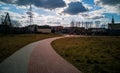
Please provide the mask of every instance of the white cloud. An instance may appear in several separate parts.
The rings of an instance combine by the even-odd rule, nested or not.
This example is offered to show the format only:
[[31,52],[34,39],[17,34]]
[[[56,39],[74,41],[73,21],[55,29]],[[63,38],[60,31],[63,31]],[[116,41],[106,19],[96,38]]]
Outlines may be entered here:
[[[0,10],[0,14],[1,12],[0,16],[4,16],[2,17],[4,20],[6,13],[9,13],[11,20],[13,20],[21,22],[21,21],[25,22],[26,20],[27,19],[22,17],[25,15],[21,15],[21,14],[10,11],[6,10]],[[25,25],[24,23],[23,26]]]
[[83,0],[63,0],[68,4],[72,2],[81,2]]
[[9,10],[11,8],[7,7],[0,7],[4,10]]
[[113,1],[115,0],[94,0],[94,1],[96,5],[101,7],[105,9],[105,13],[115,13],[120,14],[120,3],[119,5],[120,1],[119,0]]
[[27,6],[21,6],[13,5],[17,8],[15,9],[27,9]]
[[94,6],[92,6],[88,4],[83,3],[83,6],[89,10],[94,8],[92,7]]
[[89,12],[81,13],[82,16],[86,19],[91,19],[95,20],[104,18],[103,12],[104,14],[104,9],[100,9],[98,10],[94,10]]
[[[94,10],[89,12],[81,13],[77,15],[72,15],[61,13],[61,11],[62,13],[64,9],[67,8],[68,4],[72,2],[82,2],[82,0],[64,0],[67,4],[67,6],[62,8],[57,8],[52,10],[41,8],[35,7],[37,6],[32,5],[33,11],[34,16],[33,21],[34,24],[43,25],[47,24],[49,22],[61,22],[61,24],[58,25],[61,25],[66,26],[70,26],[70,22],[73,20],[78,21],[88,21],[92,20],[91,21],[96,18],[98,18],[95,20],[104,21],[108,21],[108,19],[104,19],[104,15],[102,14],[107,13],[119,13],[119,11],[117,7],[118,6],[103,5],[102,3],[100,4],[102,5],[98,4],[101,8],[102,6],[102,9]],[[29,19],[27,14],[26,14],[27,10],[29,9],[29,6],[21,6],[13,5],[17,8],[15,9],[24,9],[22,10],[26,11],[26,12],[23,12],[23,14],[20,14],[16,12],[17,13],[10,11],[8,11],[7,8],[3,7],[5,9],[1,10],[0,11],[1,14],[0,15],[4,14],[5,16],[5,12],[9,12],[11,17],[11,19],[19,21],[23,26],[25,25],[29,25]],[[90,9],[94,9],[93,8],[91,5],[83,3],[84,6],[90,10]],[[59,24],[48,24],[51,25],[57,25]],[[99,1],[98,2],[101,0],[95,0],[96,2]]]
[[118,8],[120,5],[112,6],[108,5],[104,5],[105,10],[106,8],[105,13],[115,13],[120,14],[120,9]]

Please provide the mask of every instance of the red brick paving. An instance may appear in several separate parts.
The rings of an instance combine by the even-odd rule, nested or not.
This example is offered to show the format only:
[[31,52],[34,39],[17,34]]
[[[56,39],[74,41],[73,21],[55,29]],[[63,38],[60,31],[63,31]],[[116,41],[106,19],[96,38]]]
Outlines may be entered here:
[[56,53],[53,49],[50,44],[53,40],[57,39],[59,38],[50,38],[52,39],[48,39],[42,40],[36,48],[35,47],[31,56],[29,64],[28,73],[82,73],[77,69],[73,66],[73,65],[69,63]]

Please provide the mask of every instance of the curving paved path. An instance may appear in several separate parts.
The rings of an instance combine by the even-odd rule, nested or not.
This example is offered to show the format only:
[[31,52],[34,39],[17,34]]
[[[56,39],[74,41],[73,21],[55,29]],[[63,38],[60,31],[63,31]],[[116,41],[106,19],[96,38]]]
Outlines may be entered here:
[[51,38],[43,40],[42,40],[38,42],[36,42],[26,46],[20,50],[18,51],[3,62],[0,65],[0,73],[82,73],[77,69],[73,66],[73,65],[69,63],[56,53],[51,46],[51,42],[56,39],[67,37],[70,37],[68,36],[65,36],[61,37]]

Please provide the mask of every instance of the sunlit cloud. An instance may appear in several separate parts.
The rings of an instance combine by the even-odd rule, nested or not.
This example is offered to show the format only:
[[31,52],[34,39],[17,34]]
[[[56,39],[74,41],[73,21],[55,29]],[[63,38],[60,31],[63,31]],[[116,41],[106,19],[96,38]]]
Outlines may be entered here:
[[[111,17],[115,15],[118,18],[120,17],[120,0],[87,0],[0,0],[0,17],[5,16],[7,12],[10,14],[12,20],[18,21],[24,26],[29,25],[29,18],[27,12],[29,11],[30,5],[30,4],[32,5],[33,23],[33,24],[44,25],[56,25],[69,26],[72,20],[77,21],[96,21],[98,20],[102,22],[102,21],[106,21],[106,23],[107,23],[111,21]],[[120,22],[120,19],[118,19],[117,18],[116,22]],[[106,15],[109,14],[111,15]]]

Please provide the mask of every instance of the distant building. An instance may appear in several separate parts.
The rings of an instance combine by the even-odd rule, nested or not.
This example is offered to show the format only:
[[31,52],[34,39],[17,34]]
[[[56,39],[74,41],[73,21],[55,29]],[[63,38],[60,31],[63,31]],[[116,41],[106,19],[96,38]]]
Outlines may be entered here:
[[28,25],[30,26],[26,26],[27,30],[31,32],[34,32],[35,31],[35,27],[37,27],[37,25]]
[[108,24],[108,29],[113,30],[120,30],[120,23],[117,23],[113,24]]
[[107,30],[104,28],[89,28],[88,30],[92,32],[105,32]]
[[112,19],[111,23],[108,24],[108,31],[107,31],[109,35],[114,35],[119,36],[120,34],[120,23],[115,23],[114,18],[113,16]]
[[64,28],[63,26],[52,26],[52,30],[54,30],[54,32],[58,33],[62,33],[62,32]]
[[114,18],[113,16],[112,19],[111,23],[108,23],[108,29],[113,30],[120,30],[120,23],[115,23]]
[[47,26],[38,26],[37,28],[37,32],[46,33],[51,33],[51,27],[46,25]]
[[28,30],[32,32],[47,33],[51,33],[51,27],[47,25],[42,26],[34,25],[30,25],[26,27],[28,28]]

